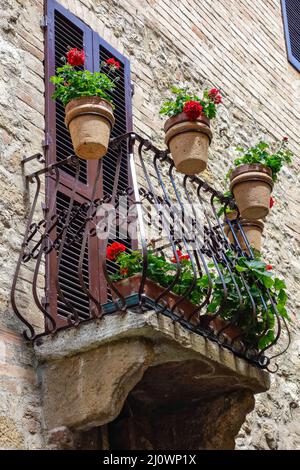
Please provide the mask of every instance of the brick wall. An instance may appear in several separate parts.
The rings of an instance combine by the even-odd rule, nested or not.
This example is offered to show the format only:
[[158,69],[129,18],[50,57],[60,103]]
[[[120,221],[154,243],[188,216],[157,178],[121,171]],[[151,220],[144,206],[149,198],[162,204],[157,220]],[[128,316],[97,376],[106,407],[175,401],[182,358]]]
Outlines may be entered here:
[[[217,0],[119,0],[61,0],[62,4],[82,19],[110,43],[130,58],[135,92],[133,101],[135,129],[162,145],[162,120],[158,117],[158,110],[171,84],[188,81],[197,91],[207,85],[222,86],[225,99],[214,127],[214,139],[210,151],[209,167],[204,176],[219,189],[224,189],[223,176],[233,155],[234,145],[254,143],[259,137],[270,139],[289,135],[292,149],[299,155],[300,75],[287,61],[280,4],[280,0]],[[43,33],[39,23],[43,13],[43,2],[39,0],[0,0],[1,9],[0,30],[0,186],[1,194],[0,235],[0,447],[14,447],[37,448],[41,446],[39,395],[32,363],[31,347],[25,344],[20,335],[22,327],[13,316],[9,302],[9,292],[28,208],[24,196],[24,184],[19,163],[24,153],[28,155],[40,151],[44,128]],[[266,223],[264,255],[287,281],[293,322],[292,329],[292,345],[288,353],[279,361],[280,371],[272,377],[273,385],[267,395],[258,397],[255,411],[251,414],[237,438],[237,448],[300,448],[299,411],[299,376],[300,335],[295,315],[300,305],[299,280],[300,222],[299,157],[295,157],[292,167],[284,169],[274,192],[276,204]],[[20,291],[26,309],[26,293],[30,286],[24,273]]]

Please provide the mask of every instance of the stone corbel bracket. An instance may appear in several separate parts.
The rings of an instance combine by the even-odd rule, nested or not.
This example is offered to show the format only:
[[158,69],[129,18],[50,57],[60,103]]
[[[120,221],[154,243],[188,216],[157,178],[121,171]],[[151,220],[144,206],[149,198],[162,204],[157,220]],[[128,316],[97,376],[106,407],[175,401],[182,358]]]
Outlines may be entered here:
[[[34,346],[41,386],[45,429],[49,431],[54,428],[65,427],[73,431],[86,430],[109,423],[118,417],[129,394],[133,400],[146,407],[147,421],[152,423],[152,436],[158,436],[161,431],[155,410],[165,410],[174,427],[179,427],[176,434],[185,433],[183,424],[190,413],[197,422],[200,430],[194,437],[190,436],[188,448],[234,448],[234,439],[247,415],[254,407],[254,394],[266,391],[269,387],[269,375],[213,342],[186,330],[165,316],[150,312],[140,315],[129,311],[125,316],[113,315],[50,335],[39,339]],[[160,436],[160,442],[165,442],[166,449],[179,448],[179,443],[168,441],[174,437]],[[136,448],[143,448],[141,443],[135,443]],[[156,439],[148,436],[148,441]],[[157,444],[151,442],[154,449]]]

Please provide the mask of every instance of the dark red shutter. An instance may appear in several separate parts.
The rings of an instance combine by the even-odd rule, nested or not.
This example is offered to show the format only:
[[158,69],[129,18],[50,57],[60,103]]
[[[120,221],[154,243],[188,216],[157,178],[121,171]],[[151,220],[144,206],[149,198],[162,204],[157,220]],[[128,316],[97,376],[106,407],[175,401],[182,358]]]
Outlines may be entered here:
[[[97,60],[100,38],[83,22],[55,1],[48,0],[47,7],[47,32],[45,64],[46,68],[46,126],[48,146],[47,153],[47,164],[62,160],[74,153],[69,133],[64,124],[64,109],[60,102],[55,103],[51,98],[54,88],[49,81],[50,76],[55,74],[56,67],[62,65],[62,59],[71,47],[84,48],[86,58],[85,67],[90,71],[98,70]],[[81,246],[80,242],[64,247],[59,272],[57,272],[57,253],[53,250],[46,263],[46,288],[50,311],[60,326],[65,324],[68,317],[74,308],[81,319],[89,318],[92,305],[88,297],[82,291],[78,276],[78,266]],[[73,209],[76,216],[69,228],[68,233],[72,232],[82,225],[90,199],[97,163],[80,160],[80,174]],[[99,244],[97,237],[93,237],[86,248],[83,264],[83,272],[84,280],[93,296],[101,302],[105,302],[107,298],[106,291],[101,284],[104,280],[100,273]],[[131,130],[131,120],[130,95],[126,96],[130,87],[129,64],[126,59],[119,55],[116,50],[111,53],[122,63],[121,79],[118,84],[117,95],[118,104],[115,112],[117,120],[114,136]],[[56,198],[56,211],[63,216],[68,211],[70,199],[75,180],[75,169],[65,164],[60,172],[61,176]],[[101,190],[111,191],[115,174],[112,170],[111,164],[115,154],[111,152],[108,157],[110,161],[104,164],[103,188],[99,188],[98,196]],[[119,184],[125,188],[129,177],[127,162],[127,153],[125,148],[124,160],[122,164],[122,177]],[[50,177],[46,182],[46,200],[48,204],[54,189],[54,179]],[[57,295],[56,282],[57,275],[64,298],[70,307]],[[53,235],[53,240],[61,229],[61,223]]]
[[282,0],[282,9],[284,22],[286,43],[287,46],[288,58],[292,65],[300,71],[300,0]]
[[[131,95],[132,95],[130,76],[130,61],[111,46],[96,33],[93,33],[94,55],[94,70],[99,71],[106,60],[113,57],[120,63],[120,69],[113,74],[118,77],[117,87],[111,95],[115,106],[114,113],[116,121],[112,133],[112,137],[116,137],[119,135],[132,131],[132,109],[131,105],[132,101]],[[103,193],[112,194],[114,190],[114,186],[116,175],[118,175],[118,184],[115,189],[120,193],[125,193],[127,188],[132,185],[128,158],[127,143],[122,143],[122,160],[118,162],[121,153],[116,149],[110,149],[103,162],[103,178],[102,187]],[[111,235],[108,242],[117,241],[123,243],[126,247],[131,247],[131,241],[129,237],[124,239],[124,232],[121,237],[117,226],[113,239]],[[107,260],[108,271],[113,274],[118,267],[112,262]],[[112,299],[109,291],[107,300]],[[120,167],[119,171],[116,171],[118,163]]]

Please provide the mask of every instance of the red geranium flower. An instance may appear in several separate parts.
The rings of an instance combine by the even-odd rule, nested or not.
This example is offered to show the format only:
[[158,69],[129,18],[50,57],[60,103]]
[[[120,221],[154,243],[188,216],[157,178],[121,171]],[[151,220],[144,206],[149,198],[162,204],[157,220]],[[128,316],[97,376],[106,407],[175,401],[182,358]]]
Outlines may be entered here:
[[[179,262],[180,262],[185,259],[190,259],[190,257],[187,253],[186,255],[182,255],[182,254],[181,250],[176,250],[177,256],[178,254]],[[177,263],[176,257],[173,257],[171,260],[172,263]]]
[[216,104],[220,104],[222,101],[222,96],[220,92],[221,91],[216,88],[212,88],[208,93],[209,98]]
[[125,245],[122,244],[117,242],[114,242],[108,247],[107,248],[106,256],[108,260],[114,261],[118,255],[119,254],[122,252],[124,252],[126,248]]
[[272,265],[268,264],[267,266],[266,264],[266,270],[269,271],[273,269]]
[[120,69],[120,63],[113,58],[110,58],[106,60],[106,64],[112,67],[115,67],[116,69]]
[[284,136],[282,140],[285,142],[286,142],[290,139],[286,136]]
[[199,102],[197,101],[189,101],[185,103],[183,108],[183,112],[185,112],[190,120],[193,121],[194,121],[201,115],[203,108]]
[[208,96],[211,98],[215,98],[214,97],[219,94],[219,90],[217,88],[213,88],[208,92]]
[[[176,252],[178,256],[179,260],[181,259],[179,258],[183,255],[182,254],[181,250],[176,250]],[[171,260],[172,263],[177,263],[176,257],[174,256]]]
[[84,64],[85,58],[85,54],[83,50],[79,50],[76,48],[74,48],[69,51],[68,52],[66,56],[67,58],[68,63],[73,66],[80,66]]
[[222,97],[219,93],[214,99],[214,103],[217,104],[223,103],[222,102]]
[[269,207],[271,209],[275,203],[275,199],[271,196],[270,198]]

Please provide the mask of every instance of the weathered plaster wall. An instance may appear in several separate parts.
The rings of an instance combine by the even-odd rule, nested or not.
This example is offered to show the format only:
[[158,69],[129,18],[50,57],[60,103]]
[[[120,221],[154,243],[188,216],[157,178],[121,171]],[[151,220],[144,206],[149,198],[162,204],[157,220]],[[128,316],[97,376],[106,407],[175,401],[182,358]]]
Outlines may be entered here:
[[[218,0],[125,0],[61,0],[61,3],[82,19],[113,45],[130,58],[135,92],[133,101],[135,129],[162,145],[162,119],[154,119],[170,85],[176,82],[189,81],[197,90],[210,83],[223,88],[225,99],[214,127],[214,139],[210,152],[209,168],[204,176],[219,188],[223,188],[223,176],[233,155],[233,149],[237,143],[253,143],[260,137],[270,138],[288,135],[293,149],[299,155],[300,74],[287,62],[279,0]],[[1,200],[0,251],[0,447],[14,447],[37,448],[42,445],[39,429],[39,402],[30,346],[25,345],[20,336],[21,327],[13,316],[9,302],[9,292],[27,211],[20,161],[24,152],[28,155],[40,151],[44,128],[43,33],[39,24],[42,16],[43,2],[38,0],[0,0],[1,13],[0,26],[0,179]],[[300,449],[299,408],[299,394],[300,344],[299,323],[296,317],[300,304],[299,280],[300,222],[299,161],[297,156],[292,167],[284,170],[274,192],[276,203],[266,223],[264,254],[286,280],[290,297],[292,323],[292,344],[287,354],[278,360],[280,370],[273,376],[271,389],[266,395],[258,396],[256,410],[250,415],[237,440],[237,448],[263,449]],[[20,292],[26,307],[26,292],[29,287],[25,273]]]

